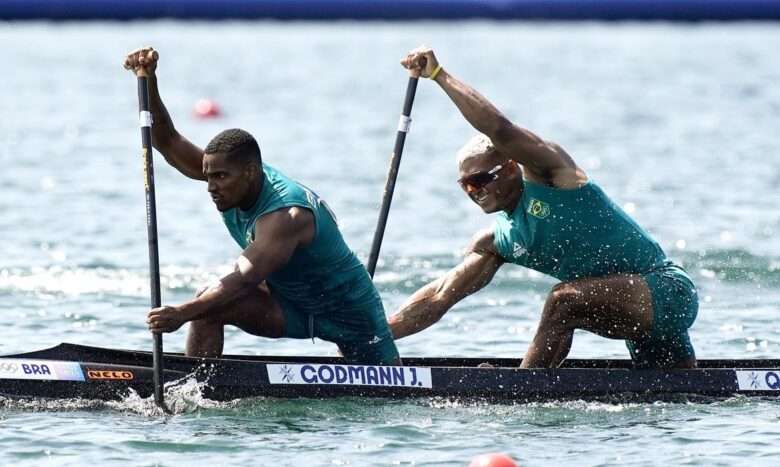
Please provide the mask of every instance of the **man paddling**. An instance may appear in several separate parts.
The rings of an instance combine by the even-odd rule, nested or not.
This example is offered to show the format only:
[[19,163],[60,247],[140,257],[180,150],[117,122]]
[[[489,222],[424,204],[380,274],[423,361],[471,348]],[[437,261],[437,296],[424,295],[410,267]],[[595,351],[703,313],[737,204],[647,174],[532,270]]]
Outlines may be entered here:
[[518,264],[552,276],[561,281],[553,287],[546,300],[537,331],[526,353],[521,367],[556,367],[568,356],[574,329],[584,329],[605,337],[624,340],[637,367],[696,367],[696,357],[687,331],[697,315],[698,301],[695,286],[682,268],[668,260],[660,246],[598,187],[560,146],[514,124],[479,93],[444,70],[431,49],[422,47],[410,52],[401,62],[403,66],[435,81],[451,99],[464,117],[480,134],[471,139],[458,153],[460,187],[485,213],[498,213],[492,227],[477,233],[462,262],[443,276],[420,289],[389,320],[396,339],[416,333],[435,323],[456,303],[487,285],[504,263]]
[[149,329],[156,332],[172,332],[190,321],[185,353],[192,356],[221,356],[223,349],[224,325],[234,325],[251,334],[265,337],[318,338],[336,343],[347,361],[371,364],[399,364],[400,359],[386,320],[381,300],[366,270],[344,241],[331,212],[323,200],[308,188],[292,180],[262,161],[258,143],[248,132],[237,129],[225,130],[213,138],[203,150],[177,132],[159,94],[156,76],[158,53],[151,48],[143,48],[126,55],[124,67],[135,72],[143,68],[149,76],[150,105],[153,118],[153,144],[169,164],[190,178],[207,182],[208,191],[231,235],[244,250],[237,260],[235,270],[187,303],[153,309],[148,316]]

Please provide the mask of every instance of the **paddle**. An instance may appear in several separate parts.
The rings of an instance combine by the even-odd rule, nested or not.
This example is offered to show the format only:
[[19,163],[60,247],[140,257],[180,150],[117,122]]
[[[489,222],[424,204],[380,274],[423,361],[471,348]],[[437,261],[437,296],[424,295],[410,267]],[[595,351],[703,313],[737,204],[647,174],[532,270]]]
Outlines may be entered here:
[[[161,306],[158,242],[154,180],[153,165],[152,138],[151,130],[152,118],[149,108],[148,76],[144,68],[139,68],[136,72],[138,83],[139,115],[144,163],[149,260],[151,292],[151,308],[157,308]],[[155,403],[166,412],[169,412],[164,402],[163,388],[164,384],[163,375],[163,348],[161,332],[153,333],[153,374],[154,396]]]
[[399,168],[406,135],[409,130],[411,120],[410,115],[419,78],[416,76],[410,76],[408,82],[401,116],[399,122],[394,148],[385,188],[377,226],[374,236],[370,253],[367,268],[369,275],[373,278],[384,234]]

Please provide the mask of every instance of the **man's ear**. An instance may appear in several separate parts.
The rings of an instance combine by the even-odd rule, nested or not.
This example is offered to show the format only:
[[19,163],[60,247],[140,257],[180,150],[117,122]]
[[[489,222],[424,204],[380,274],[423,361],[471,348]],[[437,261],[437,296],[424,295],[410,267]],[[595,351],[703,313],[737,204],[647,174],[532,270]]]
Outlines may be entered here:
[[245,168],[246,172],[245,172],[248,176],[252,177],[256,177],[259,176],[259,165],[254,163],[247,163]]

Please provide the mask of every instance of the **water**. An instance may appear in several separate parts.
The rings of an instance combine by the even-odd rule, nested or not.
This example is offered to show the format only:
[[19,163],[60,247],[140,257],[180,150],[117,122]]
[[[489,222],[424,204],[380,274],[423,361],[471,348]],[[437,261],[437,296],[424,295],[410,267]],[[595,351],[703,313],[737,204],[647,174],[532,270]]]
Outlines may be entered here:
[[[703,304],[691,335],[700,358],[776,358],[780,352],[780,210],[776,208],[780,168],[776,131],[780,108],[780,67],[775,54],[780,32],[775,24],[423,23],[148,23],[0,24],[6,69],[1,112],[0,245],[0,354],[20,352],[67,342],[127,348],[151,348],[143,320],[149,299],[143,187],[134,77],[120,68],[124,53],[149,43],[161,51],[160,87],[179,131],[202,146],[220,129],[239,125],[257,135],[267,161],[315,189],[335,208],[348,243],[366,260],[407,80],[397,60],[420,42],[434,45],[444,66],[486,94],[514,120],[563,145],[599,184],[657,238],[671,256],[686,266],[699,286]],[[245,400],[219,404],[199,398],[196,386],[170,396],[181,412],[173,417],[158,416],[149,401],[132,398],[114,405],[90,401],[0,402],[0,465],[189,465],[194,462],[231,465],[465,465],[475,454],[504,450],[526,465],[565,464],[592,465],[775,465],[780,411],[777,402],[737,398],[710,404],[694,402],[631,404],[575,402],[513,405],[438,400],[394,401]],[[423,80],[419,88],[377,279],[387,310],[393,312],[412,291],[455,265],[473,233],[491,222],[458,191],[454,152],[473,132],[438,88]],[[433,329],[398,342],[405,356],[521,356],[533,333],[551,279],[506,265],[487,289],[458,305]],[[163,301],[177,304],[228,269],[238,254],[201,184],[184,178],[157,158],[156,165]],[[245,354],[334,355],[334,346],[323,342],[265,340],[227,330],[226,351]],[[624,344],[577,332],[573,357],[626,357]],[[217,99],[225,114],[220,120],[200,121],[190,114],[199,97]],[[165,337],[166,350],[182,351],[184,331]]]

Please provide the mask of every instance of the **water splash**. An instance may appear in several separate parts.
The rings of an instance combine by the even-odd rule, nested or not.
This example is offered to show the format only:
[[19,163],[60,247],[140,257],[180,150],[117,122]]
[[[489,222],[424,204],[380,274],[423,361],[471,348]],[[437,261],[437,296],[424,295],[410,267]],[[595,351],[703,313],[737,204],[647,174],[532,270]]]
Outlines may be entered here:
[[111,410],[154,418],[195,413],[202,409],[217,409],[235,406],[235,401],[221,402],[208,399],[203,395],[208,385],[207,381],[199,381],[192,376],[166,383],[164,394],[165,404],[171,413],[167,413],[155,403],[153,396],[142,397],[135,391],[131,389],[128,394],[120,400],[114,401],[75,398],[61,399],[19,399],[0,396],[0,408],[4,409],[37,412],[59,412]]
[[217,409],[234,406],[234,401],[221,402],[210,400],[204,396],[209,385],[208,378],[199,380],[192,376],[188,376],[165,384],[164,394],[165,405],[170,413],[167,413],[155,403],[153,396],[143,398],[134,391],[120,401],[107,402],[108,406],[116,410],[127,411],[150,417],[157,417],[171,415],[180,415],[194,413],[202,409]]

